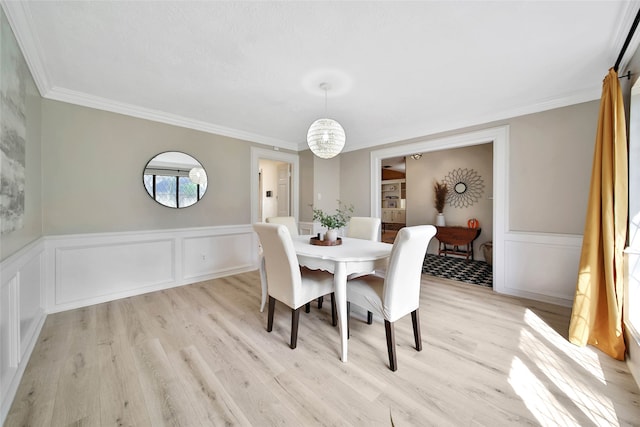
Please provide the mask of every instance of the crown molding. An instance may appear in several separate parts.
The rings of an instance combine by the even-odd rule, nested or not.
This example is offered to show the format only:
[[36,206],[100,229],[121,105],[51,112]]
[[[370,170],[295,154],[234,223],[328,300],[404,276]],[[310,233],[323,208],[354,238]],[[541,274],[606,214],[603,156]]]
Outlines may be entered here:
[[50,80],[43,61],[44,56],[41,53],[41,45],[32,26],[32,22],[31,15],[28,9],[28,2],[16,1],[8,1],[0,0],[0,4],[5,14],[30,71],[41,96],[48,92],[50,85]]
[[62,88],[54,87],[43,97],[49,99],[97,109],[181,127],[192,129],[204,132],[238,139],[267,145],[290,150],[297,151],[297,144],[257,134],[217,125],[212,123],[196,120],[173,114],[132,105],[90,95],[83,93]]
[[[480,125],[485,125],[494,122],[506,120],[512,118],[578,104],[595,100],[601,98],[601,87],[596,88],[594,87],[570,94],[564,97],[555,99],[541,101],[537,103],[512,109],[486,115],[478,116],[469,119],[444,122],[428,128],[414,129],[409,129],[404,133],[383,139],[370,141],[363,143],[350,143],[348,139],[343,152],[347,152],[372,148],[437,134]],[[307,149],[306,143],[301,143],[298,147],[299,151]]]

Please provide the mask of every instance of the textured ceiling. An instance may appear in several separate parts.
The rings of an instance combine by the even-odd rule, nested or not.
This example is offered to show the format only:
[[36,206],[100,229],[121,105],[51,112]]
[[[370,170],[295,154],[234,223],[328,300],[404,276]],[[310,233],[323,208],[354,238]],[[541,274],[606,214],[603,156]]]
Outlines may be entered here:
[[327,115],[341,122],[347,134],[346,151],[387,143],[599,98],[603,78],[616,59],[639,6],[638,2],[604,1],[535,1],[313,2],[223,2],[153,1],[135,2],[35,1],[25,2],[10,1],[2,3],[43,97],[160,121],[290,149],[304,149],[307,129],[314,120],[325,115],[325,97],[318,84],[326,81],[332,85],[327,101]]

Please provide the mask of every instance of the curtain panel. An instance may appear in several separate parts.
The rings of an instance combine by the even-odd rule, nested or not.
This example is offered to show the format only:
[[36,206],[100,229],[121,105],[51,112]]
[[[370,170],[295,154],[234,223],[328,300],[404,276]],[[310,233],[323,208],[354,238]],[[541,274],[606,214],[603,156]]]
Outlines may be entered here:
[[569,341],[581,346],[591,344],[616,359],[625,360],[625,347],[623,332],[623,251],[626,244],[628,204],[628,174],[626,124],[623,99],[616,71],[612,68],[604,79],[594,155],[590,190],[576,290],[569,331]]

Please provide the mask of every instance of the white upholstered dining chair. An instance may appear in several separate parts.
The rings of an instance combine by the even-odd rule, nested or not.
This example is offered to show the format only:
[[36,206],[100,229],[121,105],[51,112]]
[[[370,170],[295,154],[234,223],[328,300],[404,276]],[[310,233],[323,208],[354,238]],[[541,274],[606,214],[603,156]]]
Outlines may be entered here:
[[[291,236],[298,236],[298,228],[294,217],[287,216],[285,217],[270,217],[266,218],[266,223],[282,224],[286,226],[290,232]],[[261,299],[260,312],[263,312],[267,299],[267,282],[266,275],[264,269],[264,259],[262,255],[262,251],[260,248],[260,270],[261,286],[262,294]]]
[[290,216],[283,216],[279,217],[270,217],[266,218],[266,222],[276,224],[282,224],[287,227],[289,231],[291,236],[298,236],[299,234],[298,227],[294,217]]
[[268,316],[267,331],[272,332],[276,299],[290,307],[292,312],[290,348],[295,349],[297,344],[298,329],[300,308],[320,296],[333,293],[333,274],[318,270],[301,269],[298,262],[294,246],[288,229],[285,225],[277,224],[257,223],[252,226],[259,237],[263,250],[264,270],[266,278],[269,304],[268,305]]
[[381,218],[371,217],[351,217],[348,226],[347,237],[356,238],[375,241],[379,241],[379,233],[381,222]]
[[395,345],[394,322],[411,312],[416,350],[420,352],[422,348],[419,318],[420,288],[422,268],[427,247],[436,232],[436,228],[430,224],[421,226],[405,227],[398,232],[394,242],[385,276],[371,275],[361,276],[348,281],[347,288],[348,311],[351,303],[363,308],[379,316],[384,319],[390,367],[392,371],[397,371],[397,363]]

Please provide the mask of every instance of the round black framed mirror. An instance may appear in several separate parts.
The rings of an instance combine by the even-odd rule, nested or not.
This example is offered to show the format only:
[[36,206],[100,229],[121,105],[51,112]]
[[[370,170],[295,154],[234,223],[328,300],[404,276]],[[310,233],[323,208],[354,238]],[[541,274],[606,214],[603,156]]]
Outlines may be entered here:
[[143,184],[150,197],[161,205],[172,208],[185,208],[198,202],[203,196],[207,189],[207,175],[205,170],[198,160],[186,153],[175,151],[167,151],[154,156],[146,165],[143,172]]

